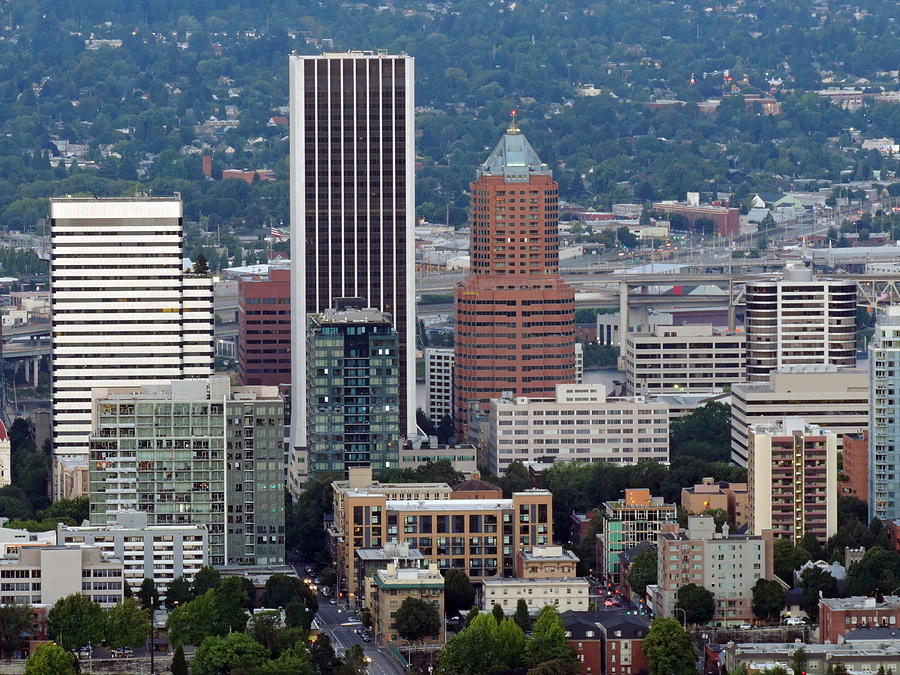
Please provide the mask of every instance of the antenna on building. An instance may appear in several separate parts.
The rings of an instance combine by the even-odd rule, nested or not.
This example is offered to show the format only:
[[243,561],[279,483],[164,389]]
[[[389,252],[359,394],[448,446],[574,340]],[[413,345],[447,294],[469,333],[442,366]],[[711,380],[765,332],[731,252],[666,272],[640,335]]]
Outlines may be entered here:
[[517,112],[514,108],[510,113],[511,117],[511,121],[510,125],[508,129],[508,133],[513,134],[517,134],[520,132],[519,128],[516,123]]

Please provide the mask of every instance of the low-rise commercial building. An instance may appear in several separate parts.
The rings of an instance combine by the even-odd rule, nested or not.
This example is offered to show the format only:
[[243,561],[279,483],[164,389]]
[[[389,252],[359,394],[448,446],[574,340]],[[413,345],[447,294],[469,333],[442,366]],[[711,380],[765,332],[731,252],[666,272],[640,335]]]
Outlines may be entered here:
[[710,509],[720,509],[727,513],[730,521],[739,529],[749,522],[749,493],[747,483],[731,483],[724,481],[716,482],[713,477],[702,478],[701,484],[686,488],[682,488],[681,497],[681,507],[692,514],[699,515]]
[[676,522],[676,504],[665,503],[663,497],[653,497],[648,489],[626,489],[624,499],[610,502],[604,502],[602,508],[602,524],[601,533],[597,535],[597,563],[605,580],[614,584],[621,584],[621,567],[618,555],[644,541],[655,541],[663,525]]
[[631,333],[627,334],[625,350],[626,392],[630,395],[652,395],[670,393],[700,393],[721,390],[745,379],[745,355],[746,337],[743,332],[717,329],[710,324],[680,325],[656,325],[650,333]]
[[875,647],[869,645],[829,644],[765,643],[746,643],[736,644],[731,642],[723,647],[719,659],[724,662],[725,671],[729,671],[747,663],[751,673],[760,673],[775,666],[780,666],[789,670],[795,653],[801,645],[806,653],[806,673],[827,673],[829,668],[843,665],[848,673],[876,673],[881,666],[892,672],[900,671],[900,640],[884,640]]
[[862,626],[898,628],[900,621],[900,596],[884,596],[880,602],[875,597],[856,596],[844,598],[819,598],[819,643],[837,643],[843,635]]
[[802,417],[808,422],[831,430],[838,434],[838,447],[840,451],[844,435],[865,432],[869,423],[869,374],[867,370],[840,368],[834,365],[787,366],[768,374],[768,381],[736,384],[732,388],[732,460],[742,466],[747,466],[747,443],[749,426],[759,423],[774,423],[786,416]]
[[172,580],[182,575],[190,583],[198,571],[209,563],[208,554],[209,541],[207,526],[203,524],[169,525],[149,525],[148,513],[136,510],[120,511],[112,523],[106,525],[68,526],[60,523],[57,528],[57,543],[61,545],[84,544],[99,547],[104,553],[123,561],[124,578],[134,590],[138,589],[145,578],[153,579],[160,594],[164,596]]
[[124,596],[122,560],[108,555],[96,547],[73,546],[61,546],[23,547],[0,558],[0,604],[54,604],[60,599],[73,594],[80,594],[106,608],[123,601]]
[[838,489],[837,482],[837,441],[835,433],[797,418],[785,418],[781,423],[754,425],[750,428],[748,450],[748,481],[750,508],[749,533],[760,535],[766,530],[772,530],[776,538],[788,538],[796,545],[808,532],[823,542],[836,533]]
[[516,556],[515,571],[516,578],[524,579],[541,578],[547,579],[554,578],[570,578],[577,574],[577,566],[579,559],[575,553],[560,546],[534,546],[529,549],[519,551]]
[[677,524],[664,527],[658,537],[658,588],[655,611],[657,616],[672,616],[677,603],[677,590],[686,584],[693,583],[702,586],[713,593],[715,604],[714,622],[719,625],[731,625],[749,623],[753,618],[753,587],[759,579],[771,579],[773,575],[773,538],[770,531],[760,536],[730,534],[727,524],[723,526],[721,533],[717,533],[714,519],[710,516],[689,516],[687,530],[680,530]]
[[549,462],[569,460],[635,463],[645,460],[668,462],[668,413],[665,404],[648,402],[641,397],[622,399],[608,398],[605,386],[597,384],[574,385],[558,383],[554,399],[530,399],[526,397],[492,399],[490,403],[488,441],[488,468],[495,475],[501,475],[513,461],[542,461]]
[[482,578],[482,610],[491,611],[495,604],[499,604],[506,614],[514,614],[520,597],[526,601],[530,614],[537,614],[544,606],[553,605],[561,612],[566,610],[587,611],[589,606],[589,582],[584,578],[577,577],[544,579],[531,578],[523,579],[495,577]]
[[440,618],[438,633],[424,637],[419,643],[439,645],[445,641],[444,602],[444,579],[433,562],[426,569],[416,568],[398,568],[391,562],[386,569],[378,570],[374,576],[374,585],[372,613],[376,640],[379,645],[385,646],[389,643],[399,646],[400,640],[396,624],[396,613],[406,598],[414,598],[430,603],[436,607]]
[[408,440],[401,445],[399,457],[399,469],[414,469],[425,463],[446,460],[450,462],[454,470],[470,476],[478,472],[476,449],[472,444],[439,444],[436,436],[430,437],[416,437]]
[[410,548],[408,544],[388,544],[383,547],[377,548],[364,548],[356,549],[355,553],[354,574],[358,591],[356,596],[357,606],[371,607],[372,603],[373,586],[375,574],[378,570],[387,568],[388,564],[392,564],[398,569],[428,567],[424,557],[418,549]]

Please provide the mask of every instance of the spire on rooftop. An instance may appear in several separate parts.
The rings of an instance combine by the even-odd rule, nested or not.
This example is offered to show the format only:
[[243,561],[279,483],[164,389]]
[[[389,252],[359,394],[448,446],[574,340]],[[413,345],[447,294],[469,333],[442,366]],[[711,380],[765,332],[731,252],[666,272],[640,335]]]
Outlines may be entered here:
[[543,163],[532,146],[521,132],[516,122],[517,113],[514,109],[511,113],[512,119],[508,129],[480,169],[480,175],[503,175],[506,182],[522,182],[527,181],[529,176],[537,174],[552,175],[551,171],[547,165]]

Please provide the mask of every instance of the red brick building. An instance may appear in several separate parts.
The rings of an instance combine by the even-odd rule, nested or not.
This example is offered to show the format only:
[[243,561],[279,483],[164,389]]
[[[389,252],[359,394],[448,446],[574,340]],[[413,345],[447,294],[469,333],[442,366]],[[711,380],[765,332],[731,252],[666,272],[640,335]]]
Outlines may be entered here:
[[241,383],[245,385],[289,385],[291,381],[291,330],[290,269],[270,267],[267,275],[244,276],[239,279],[238,296],[238,321],[239,325],[238,354]]
[[868,481],[869,477],[868,464],[868,430],[862,433],[844,434],[843,439],[843,472],[848,478],[840,484],[841,496],[853,496],[868,502]]
[[641,644],[649,631],[650,624],[648,619],[620,609],[606,611],[586,612],[567,611],[559,614],[565,626],[567,643],[572,647],[579,663],[582,675],[635,675],[648,671],[648,662],[642,651]]
[[481,167],[478,179],[471,184],[471,274],[455,288],[456,330],[454,381],[454,408],[459,435],[466,439],[469,401],[477,401],[485,409],[487,402],[508,390],[517,396],[545,397],[554,395],[556,383],[574,383],[574,289],[559,276],[558,211],[558,183],[514,123]]
[[653,210],[664,215],[678,214],[685,217],[692,227],[699,219],[710,219],[715,225],[717,232],[722,235],[739,234],[740,228],[740,211],[736,208],[716,206],[696,205],[662,202],[652,203]]
[[856,596],[847,598],[824,598],[819,600],[819,642],[836,644],[839,637],[851,631],[863,626],[896,628],[900,622],[900,596],[884,596],[883,601],[879,603],[875,597]]

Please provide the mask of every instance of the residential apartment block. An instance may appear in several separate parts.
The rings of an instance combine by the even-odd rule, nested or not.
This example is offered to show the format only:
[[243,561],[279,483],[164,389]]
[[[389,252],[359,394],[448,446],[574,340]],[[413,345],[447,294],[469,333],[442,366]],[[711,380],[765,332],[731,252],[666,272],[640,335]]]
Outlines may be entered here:
[[437,348],[431,347],[424,350],[425,368],[426,405],[425,413],[436,427],[445,416],[453,417],[453,371],[455,356],[454,348]]
[[843,454],[842,473],[847,478],[840,483],[840,496],[852,496],[867,502],[869,498],[869,462],[868,453],[869,447],[868,430],[861,433],[843,435]]
[[122,601],[124,596],[123,579],[123,564],[121,559],[109,556],[99,548],[74,545],[64,546],[45,546],[23,547],[0,558],[0,604],[52,604],[69,595],[80,594],[107,608]]
[[745,286],[745,329],[747,336],[747,381],[767,381],[769,373],[785,366],[831,364],[840,367],[853,367],[856,362],[856,305],[857,288],[856,281],[815,279],[811,271],[803,266],[787,266],[782,280],[751,282]]
[[348,468],[354,466],[371,466],[376,470],[398,467],[400,442],[399,375],[400,343],[389,316],[377,310],[348,309],[337,311],[328,309],[323,312],[308,315],[306,400],[307,442],[305,450],[295,448],[291,454],[290,479],[293,492],[298,493],[309,480],[324,474],[344,476]]
[[626,392],[630,395],[648,395],[675,393],[701,393],[721,390],[745,379],[745,354],[746,336],[743,332],[714,329],[711,324],[681,325],[655,325],[649,333],[630,332],[627,336],[625,350]]
[[[523,548],[550,544],[552,540],[552,496],[547,490],[530,490],[514,493],[510,499],[494,498],[457,499],[451,498],[424,499],[417,496],[406,499],[391,498],[377,490],[349,488],[341,496],[343,506],[340,520],[336,511],[334,523],[329,532],[340,584],[346,583],[350,594],[357,592],[356,581],[351,569],[357,548],[379,547],[389,543],[404,543],[419,550],[426,561],[435,563],[441,572],[452,568],[464,570],[474,582],[492,576],[513,576],[515,553]],[[409,494],[418,492],[414,486]]]
[[812,533],[822,543],[836,533],[838,489],[837,482],[837,441],[835,433],[807,423],[800,418],[785,418],[781,423],[751,426],[749,433],[748,482],[750,505],[749,533],[760,535],[766,530],[772,530],[776,538],[788,538],[796,545],[806,533]]
[[658,588],[655,611],[657,616],[673,616],[677,601],[677,591],[681,586],[692,583],[702,586],[713,593],[716,608],[713,620],[720,625],[748,624],[753,618],[753,587],[759,579],[771,579],[773,575],[773,537],[769,530],[760,536],[731,534],[726,523],[718,534],[713,516],[689,516],[687,531],[680,530],[677,524],[664,526],[658,537]]
[[228,376],[214,376],[207,379],[186,380],[135,388],[94,389],[94,430],[90,443],[90,525],[108,525],[122,509],[135,509],[148,513],[148,525],[205,525],[208,530],[210,564],[270,565],[284,562],[283,402],[275,387],[231,387]]
[[739,529],[749,522],[749,492],[747,483],[731,483],[724,481],[716,482],[713,477],[702,478],[701,484],[686,488],[682,488],[681,497],[681,507],[692,514],[699,515],[710,509],[721,509],[727,513],[730,521]]
[[566,630],[566,640],[575,653],[579,663],[581,675],[600,675],[604,674],[635,675],[647,672],[648,662],[642,651],[642,641],[649,631],[650,623],[648,619],[622,609],[582,612],[564,611],[560,615]]
[[131,510],[119,512],[112,523],[107,525],[87,526],[69,526],[62,524],[57,525],[57,543],[61,545],[88,545],[98,547],[105,554],[123,561],[124,579],[136,593],[145,578],[153,579],[160,594],[164,597],[172,580],[182,575],[190,583],[198,571],[209,563],[208,551],[209,543],[207,526],[203,524],[191,525],[149,525],[149,516],[146,512]]
[[398,466],[401,470],[409,468],[414,469],[425,463],[446,460],[450,462],[454,470],[461,472],[466,476],[470,476],[478,472],[476,448],[470,444],[439,444],[437,437],[424,437],[418,436],[407,440],[401,445]]
[[663,497],[653,497],[648,489],[626,489],[624,499],[610,502],[604,502],[601,510],[602,524],[601,532],[597,536],[597,565],[602,576],[606,581],[617,585],[622,582],[619,556],[623,552],[644,541],[655,541],[663,525],[676,522],[676,504],[665,504]]
[[842,449],[842,440],[845,435],[865,431],[869,424],[869,396],[870,378],[867,370],[843,368],[830,364],[826,365],[787,366],[769,373],[766,381],[737,384],[732,389],[732,461],[742,466],[747,466],[748,429],[752,424],[774,423],[786,416],[803,418],[808,422],[834,431],[838,437],[838,449]]
[[[57,198],[50,201],[51,274],[52,394],[53,457],[87,463],[91,425],[91,388],[141,385],[186,377],[207,377],[213,372],[213,336],[212,277],[183,272],[182,204],[180,198],[141,198]],[[64,496],[61,481],[54,481],[55,498]]]
[[522,579],[516,578],[486,577],[481,580],[482,592],[482,611],[491,611],[495,604],[499,604],[507,615],[513,614],[516,610],[519,598],[523,598],[528,605],[529,613],[536,614],[545,606],[552,605],[559,611],[586,611],[589,607],[589,581],[585,578],[574,577],[568,578],[532,578]]
[[870,403],[870,422],[868,446],[868,501],[870,518],[876,517],[884,521],[900,518],[900,500],[897,495],[900,490],[900,317],[900,306],[891,306],[878,316],[875,331],[869,346],[869,364],[871,376]]
[[569,460],[636,463],[645,459],[668,463],[668,411],[665,404],[649,402],[640,397],[620,399],[608,398],[603,384],[557,384],[555,398],[530,399],[526,397],[491,399],[488,420],[488,469],[495,475],[502,475],[513,460],[549,462]]
[[435,634],[424,637],[420,642],[424,644],[440,645],[444,643],[445,624],[444,619],[444,580],[435,563],[430,563],[427,568],[399,568],[393,563],[389,563],[386,567],[375,572],[372,599],[372,613],[376,643],[381,646],[386,646],[391,643],[398,646],[400,642],[396,622],[397,611],[406,598],[414,598],[435,605],[440,618],[439,631]]

